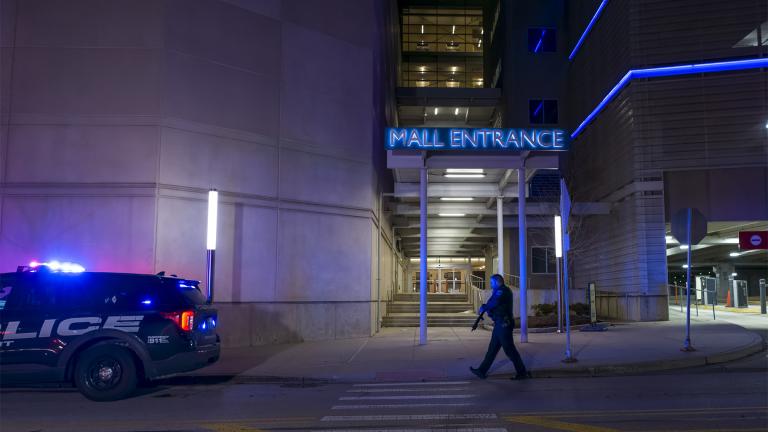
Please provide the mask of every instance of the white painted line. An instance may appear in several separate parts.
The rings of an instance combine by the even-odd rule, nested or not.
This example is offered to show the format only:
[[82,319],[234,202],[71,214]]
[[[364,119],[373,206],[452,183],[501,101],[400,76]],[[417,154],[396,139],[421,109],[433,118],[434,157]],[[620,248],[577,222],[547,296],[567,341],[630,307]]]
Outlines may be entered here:
[[[369,429],[333,429],[333,432],[407,432],[438,432],[436,431],[445,432],[508,432],[507,428],[450,428],[428,429]],[[327,428],[322,430],[315,430],[312,432],[328,432]]]
[[402,415],[398,414],[394,415],[371,415],[349,416],[326,416],[320,419],[325,422],[358,421],[387,421],[442,420],[493,420],[497,419],[496,414],[488,413],[483,413],[479,414],[430,414]]
[[474,405],[474,403],[413,403],[411,404],[387,404],[365,405],[337,405],[332,407],[332,410],[359,409],[400,409],[413,408],[436,407],[457,407]]
[[355,389],[347,390],[348,393],[383,393],[390,392],[388,393],[401,392],[440,392],[463,391],[470,390],[466,387],[455,387],[449,388],[443,387],[441,388],[412,388],[408,389],[394,388],[384,388],[362,389]]
[[370,339],[371,338],[366,338],[365,340],[352,356],[348,359],[347,363],[351,363],[357,356],[365,347],[369,341]]
[[339,400],[396,400],[400,399],[405,400],[434,399],[465,399],[474,397],[475,395],[462,394],[464,395],[409,395],[387,396],[348,396],[340,397]]
[[371,387],[404,386],[421,386],[444,385],[466,385],[470,383],[469,381],[449,381],[439,382],[437,381],[433,382],[425,381],[423,382],[417,382],[395,383],[362,383],[352,385],[355,387]]

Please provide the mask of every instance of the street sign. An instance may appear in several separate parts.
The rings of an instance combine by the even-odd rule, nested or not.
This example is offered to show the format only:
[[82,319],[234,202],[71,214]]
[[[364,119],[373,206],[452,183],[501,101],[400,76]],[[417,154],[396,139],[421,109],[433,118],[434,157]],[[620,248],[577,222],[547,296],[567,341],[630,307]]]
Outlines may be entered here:
[[745,250],[749,250],[768,249],[768,231],[746,231],[742,232],[739,232],[739,245],[740,249]]
[[671,230],[673,235],[681,245],[694,245],[699,243],[707,234],[707,221],[705,217],[700,211],[695,208],[691,209],[691,223],[690,230],[691,236],[690,243],[687,237],[688,227],[688,208],[677,211],[672,219]]

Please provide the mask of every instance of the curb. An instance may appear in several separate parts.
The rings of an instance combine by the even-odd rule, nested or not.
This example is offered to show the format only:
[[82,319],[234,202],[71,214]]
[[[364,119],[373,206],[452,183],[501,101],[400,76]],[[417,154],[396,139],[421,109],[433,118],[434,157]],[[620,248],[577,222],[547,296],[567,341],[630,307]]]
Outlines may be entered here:
[[[609,376],[636,375],[644,373],[665,371],[725,363],[740,359],[762,351],[766,349],[766,344],[759,336],[755,335],[755,340],[749,344],[737,349],[707,356],[702,356],[672,360],[650,361],[624,364],[620,365],[604,365],[547,369],[531,369],[532,378],[602,377]],[[370,382],[375,380],[375,374],[364,373],[353,376],[343,377],[253,375],[236,375],[227,377],[222,381],[234,384],[269,384],[296,387],[312,387],[320,385]],[[466,380],[475,378],[467,375],[447,375],[439,379],[447,379]],[[491,380],[509,379],[515,375],[509,373],[490,375]],[[186,378],[193,380],[197,378],[206,379],[204,375],[191,375]],[[434,378],[425,378],[417,381],[427,382],[435,380]]]
[[[743,358],[762,351],[766,349],[766,343],[757,335],[753,342],[740,348],[733,350],[715,354],[684,359],[652,361],[614,365],[603,365],[584,367],[563,368],[532,370],[531,374],[535,378],[584,377],[612,376],[629,375],[705,366],[729,362]],[[494,378],[511,378],[513,374],[506,374],[495,375]]]

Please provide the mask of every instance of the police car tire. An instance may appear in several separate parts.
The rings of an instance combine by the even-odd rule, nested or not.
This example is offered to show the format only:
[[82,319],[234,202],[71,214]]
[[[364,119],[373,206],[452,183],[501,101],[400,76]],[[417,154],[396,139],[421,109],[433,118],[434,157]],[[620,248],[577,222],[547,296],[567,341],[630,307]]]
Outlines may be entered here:
[[[75,383],[79,391],[87,398],[94,401],[113,401],[129,397],[135,390],[138,383],[137,368],[132,355],[127,349],[111,343],[102,343],[89,348],[78,356],[74,376]],[[89,382],[88,375],[99,362],[106,362],[104,361],[119,365],[120,373],[119,379],[114,385],[104,389],[94,388]]]

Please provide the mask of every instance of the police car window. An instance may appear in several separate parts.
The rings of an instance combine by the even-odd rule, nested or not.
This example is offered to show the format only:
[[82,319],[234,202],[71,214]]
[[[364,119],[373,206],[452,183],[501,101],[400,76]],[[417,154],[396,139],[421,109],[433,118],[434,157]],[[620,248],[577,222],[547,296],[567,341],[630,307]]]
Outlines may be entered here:
[[186,300],[195,305],[200,305],[205,304],[207,299],[206,296],[199,287],[199,285],[188,283],[181,282],[183,283],[179,283],[179,290]]
[[0,276],[0,310],[3,310],[7,308],[6,305],[9,305],[9,301],[11,297],[11,293],[13,292],[14,284],[10,277],[4,277]]
[[18,299],[18,303],[13,306],[18,309],[41,309],[54,308],[58,311],[90,309],[93,304],[93,299],[89,297],[88,292],[83,289],[84,285],[79,275],[48,275],[40,274],[22,281],[20,285],[22,294]]

